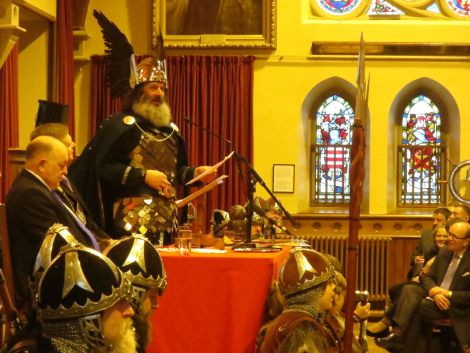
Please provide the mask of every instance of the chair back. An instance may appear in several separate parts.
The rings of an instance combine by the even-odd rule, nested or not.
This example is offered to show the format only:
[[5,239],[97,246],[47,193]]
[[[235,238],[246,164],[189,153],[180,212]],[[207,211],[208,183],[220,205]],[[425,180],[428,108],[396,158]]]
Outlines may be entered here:
[[13,273],[11,257],[9,237],[7,227],[6,208],[4,204],[0,204],[0,233],[2,262],[2,266],[6,282],[11,298],[15,298],[14,288]]
[[4,271],[0,270],[0,347],[4,347],[9,338],[16,332],[17,322],[17,313],[12,300],[14,296],[13,289],[13,276],[10,251],[10,243],[7,229],[6,214],[6,209],[4,204],[0,204],[0,238],[2,261],[1,266]]

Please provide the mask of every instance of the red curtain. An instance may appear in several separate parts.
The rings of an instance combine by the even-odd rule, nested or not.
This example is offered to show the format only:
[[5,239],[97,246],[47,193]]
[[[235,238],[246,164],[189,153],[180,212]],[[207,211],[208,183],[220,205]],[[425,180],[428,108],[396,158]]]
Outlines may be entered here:
[[91,75],[90,118],[89,131],[90,137],[94,136],[102,121],[112,114],[120,111],[122,107],[122,100],[118,98],[111,98],[110,90],[106,82],[106,67],[107,57],[99,55],[95,55],[91,57]]
[[[215,164],[234,149],[251,163],[253,159],[253,87],[254,57],[224,56],[175,56],[167,58],[169,89],[168,95],[174,119],[185,139],[190,163],[194,166]],[[94,135],[101,122],[111,114],[120,110],[124,103],[116,99],[111,99],[109,89],[106,84],[106,58],[102,56],[92,56],[90,124],[90,136]],[[239,174],[235,159],[233,158],[219,169],[219,175],[227,174],[230,178],[208,194],[206,208],[209,218],[214,208],[227,209],[236,204],[242,204],[246,201],[247,189],[247,178],[245,165],[242,167],[243,179]],[[200,128],[187,122],[185,118],[189,119]]]
[[[167,58],[169,89],[169,98],[174,119],[186,141],[190,164],[195,166],[202,165],[213,165],[234,150],[251,163],[253,159],[253,75],[254,57],[226,56],[175,56]],[[206,208],[209,219],[213,209],[217,208],[226,210],[236,204],[242,204],[246,201],[247,189],[247,176],[246,167],[242,165],[243,177],[239,174],[236,160],[233,158],[220,168],[218,175],[226,174],[230,177],[208,194]],[[184,119],[189,119],[195,124],[190,124]]]
[[0,158],[0,202],[4,202],[10,183],[8,172],[8,148],[18,147],[19,140],[18,119],[18,109],[19,105],[18,98],[18,44],[16,44],[9,55],[0,71]]
[[56,30],[57,36],[56,57],[57,79],[55,98],[57,102],[69,105],[68,120],[68,124],[69,132],[74,140],[75,134],[74,96],[74,70],[73,47],[73,5],[72,0],[59,0],[57,3],[57,19]]

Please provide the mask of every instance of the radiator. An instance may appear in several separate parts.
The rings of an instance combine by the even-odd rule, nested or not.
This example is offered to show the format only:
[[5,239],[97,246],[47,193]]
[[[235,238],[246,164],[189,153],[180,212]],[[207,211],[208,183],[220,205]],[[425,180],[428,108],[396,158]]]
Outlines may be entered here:
[[[356,290],[367,290],[370,295],[369,300],[372,302],[379,302],[380,306],[386,303],[388,287],[387,285],[388,261],[388,246],[392,238],[388,236],[374,235],[361,235],[359,239],[358,255],[357,262],[358,266],[357,270],[356,285]],[[345,267],[347,263],[347,235],[332,235],[326,236],[314,235],[310,237],[312,248],[320,252],[330,254],[338,258]]]

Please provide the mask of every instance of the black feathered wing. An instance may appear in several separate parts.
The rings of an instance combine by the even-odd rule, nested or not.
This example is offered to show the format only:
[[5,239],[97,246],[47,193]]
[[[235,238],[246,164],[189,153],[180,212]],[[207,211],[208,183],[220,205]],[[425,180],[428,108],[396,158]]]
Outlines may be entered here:
[[111,93],[113,97],[120,97],[129,94],[131,90],[131,87],[129,82],[131,71],[130,65],[131,57],[134,53],[133,48],[124,33],[122,33],[116,25],[112,22],[100,11],[94,10],[93,14],[101,28],[102,33],[105,46],[106,47],[105,52],[108,59],[106,75],[107,82],[111,89]]

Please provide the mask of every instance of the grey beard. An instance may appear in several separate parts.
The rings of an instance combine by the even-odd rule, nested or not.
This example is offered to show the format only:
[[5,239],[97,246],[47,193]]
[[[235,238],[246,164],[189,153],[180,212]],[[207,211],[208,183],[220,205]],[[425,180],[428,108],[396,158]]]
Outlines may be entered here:
[[113,347],[112,351],[115,353],[128,353],[132,352],[132,353],[137,351],[137,341],[131,318],[126,318],[122,328],[123,331],[118,342],[113,342]]
[[135,329],[136,336],[138,347],[142,350],[144,350],[148,345],[150,341],[149,332],[151,324],[150,319],[149,317],[145,317],[140,313],[133,317],[133,325]]
[[157,106],[142,99],[141,100],[132,104],[132,110],[136,113],[144,118],[151,123],[156,127],[168,126],[171,121],[171,111],[169,105],[165,102]]

